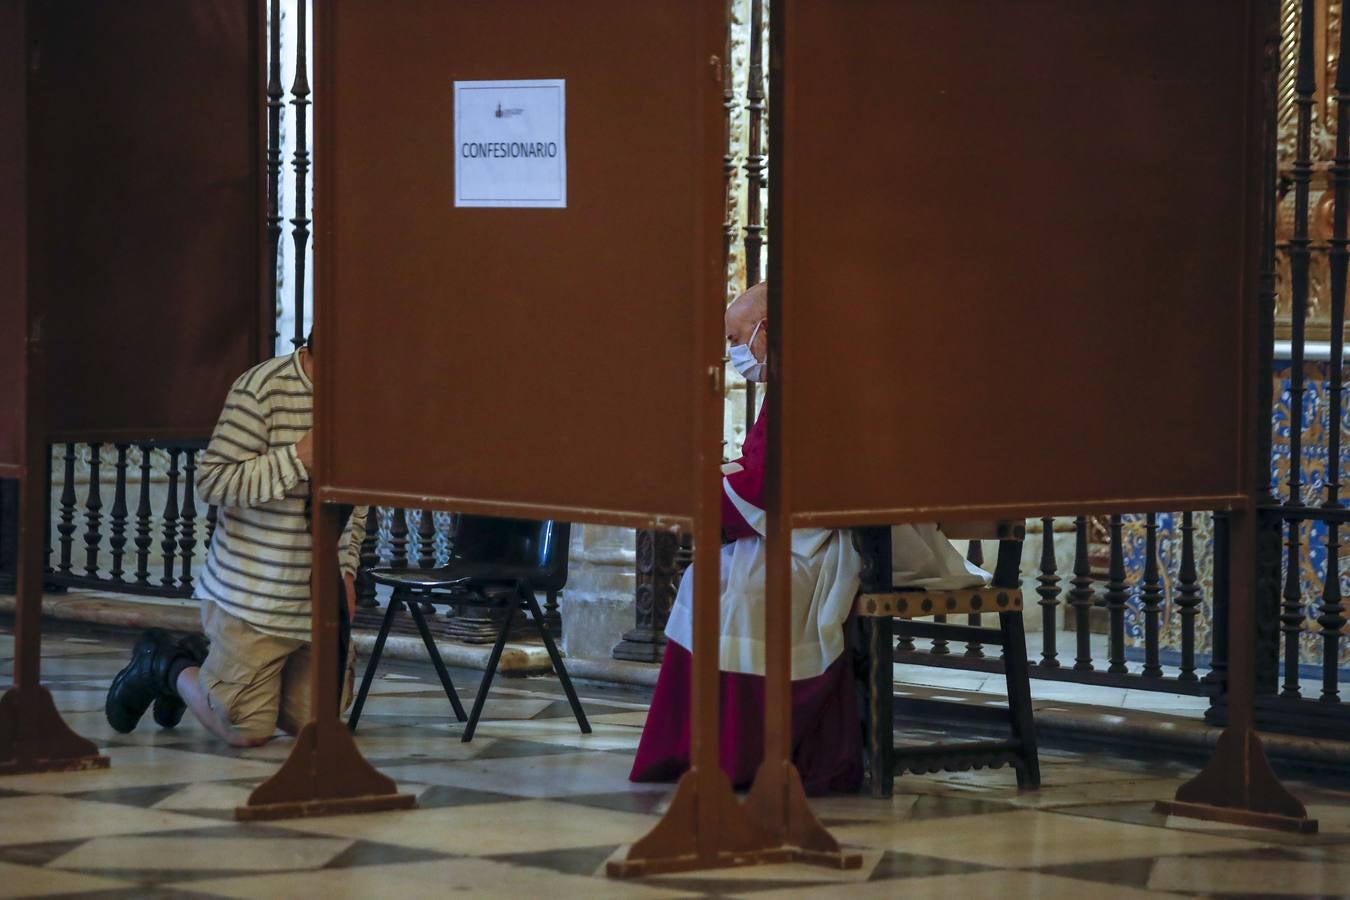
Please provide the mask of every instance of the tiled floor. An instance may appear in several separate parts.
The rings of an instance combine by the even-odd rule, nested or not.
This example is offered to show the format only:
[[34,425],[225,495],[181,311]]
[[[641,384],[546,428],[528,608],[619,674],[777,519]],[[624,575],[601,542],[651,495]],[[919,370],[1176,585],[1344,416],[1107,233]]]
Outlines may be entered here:
[[[195,897],[588,897],[983,897],[1112,898],[1188,896],[1315,897],[1350,895],[1350,794],[1295,786],[1322,822],[1322,834],[1309,839],[1170,818],[1153,812],[1153,800],[1169,797],[1189,771],[1172,764],[1051,751],[1043,756],[1045,788],[1019,795],[1009,770],[902,778],[892,801],[840,795],[814,801],[817,813],[840,840],[861,850],[863,868],[849,873],[785,865],[618,882],[603,877],[604,864],[655,823],[670,794],[663,785],[632,785],[625,779],[646,708],[639,694],[592,686],[581,689],[596,733],[580,736],[554,679],[504,680],[491,698],[476,740],[465,746],[428,666],[388,664],[377,681],[357,739],[367,757],[420,799],[417,810],[257,824],[235,823],[231,812],[289,751],[286,739],[250,751],[224,748],[191,721],[165,732],[148,720],[133,735],[116,735],[102,721],[102,692],[125,656],[125,639],[53,633],[44,646],[44,677],[71,725],[106,748],[114,763],[107,771],[0,778],[0,896]],[[0,633],[0,681],[10,673],[12,640]],[[474,685],[477,673],[453,672],[462,693]]]

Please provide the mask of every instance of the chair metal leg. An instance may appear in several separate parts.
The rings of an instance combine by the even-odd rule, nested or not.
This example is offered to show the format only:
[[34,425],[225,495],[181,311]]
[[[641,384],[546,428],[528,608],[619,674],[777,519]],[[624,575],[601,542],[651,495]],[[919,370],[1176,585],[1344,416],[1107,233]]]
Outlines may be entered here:
[[1021,612],[999,614],[1002,636],[1010,721],[1013,736],[1020,744],[1021,765],[1017,768],[1018,787],[1034,791],[1041,785],[1038,751],[1029,681],[1029,669],[1027,660],[1023,617]]
[[379,630],[371,655],[364,672],[361,684],[348,719],[348,727],[351,732],[355,732],[391,627],[394,616],[401,601],[394,595],[390,600]]
[[519,605],[519,598],[514,598],[507,606],[507,611],[491,652],[471,710],[465,730],[462,736],[462,742],[470,742],[475,731],[492,681]]
[[466,718],[464,709],[425,620],[425,615],[416,601],[410,599],[407,604],[409,610],[417,626],[437,674],[458,721],[463,722]]
[[892,796],[894,767],[893,700],[894,681],[893,668],[893,623],[890,617],[868,618],[868,671],[869,693],[867,708],[869,721],[868,736],[868,750],[871,773],[871,793],[874,798],[886,798]]
[[588,735],[592,730],[577,696],[560,654],[548,630],[541,610],[532,592],[523,590],[523,595],[533,619],[538,629],[559,679],[562,685],[581,732]]

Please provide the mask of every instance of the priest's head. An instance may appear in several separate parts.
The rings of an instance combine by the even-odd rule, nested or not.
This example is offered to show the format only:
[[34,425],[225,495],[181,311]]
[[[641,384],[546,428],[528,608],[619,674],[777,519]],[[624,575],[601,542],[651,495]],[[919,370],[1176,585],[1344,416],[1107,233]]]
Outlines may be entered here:
[[728,307],[725,314],[725,325],[730,361],[739,373],[749,381],[760,382],[767,380],[768,369],[767,364],[767,282],[762,282],[753,286],[736,298]]

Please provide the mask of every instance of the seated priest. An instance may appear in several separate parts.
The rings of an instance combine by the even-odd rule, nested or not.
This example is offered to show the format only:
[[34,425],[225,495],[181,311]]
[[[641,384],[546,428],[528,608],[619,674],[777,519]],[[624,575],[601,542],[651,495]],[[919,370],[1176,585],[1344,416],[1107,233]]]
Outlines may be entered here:
[[[195,582],[205,637],[193,635],[178,640],[157,628],[147,631],[133,649],[131,661],[113,680],[105,704],[106,718],[117,732],[130,732],[153,703],[156,724],[175,727],[188,707],[207,729],[233,746],[254,746],[270,740],[278,728],[293,735],[310,720],[311,638],[310,607],[311,534],[309,516],[314,355],[312,333],[305,346],[252,368],[236,379],[198,469],[196,488],[200,500],[219,509],[205,567]],[[350,516],[337,547],[350,622],[355,606],[354,578],[368,510],[358,507]],[[343,703],[350,702],[353,657],[348,654]]]
[[[847,628],[859,582],[861,560],[848,529],[794,529],[792,543],[792,757],[808,794],[856,791],[863,781],[862,735],[851,655],[845,652]],[[745,438],[740,459],[723,467],[721,589],[719,666],[721,670],[719,748],[720,765],[737,788],[749,785],[763,757],[765,550],[766,517],[763,498],[766,451],[766,417],[762,412]],[[634,781],[675,781],[689,766],[693,577],[685,572],[665,631],[668,641],[654,695],[630,777]],[[938,588],[968,587],[988,583],[988,574],[968,564],[934,526],[903,526],[893,530],[897,584]],[[748,381],[763,382],[767,373],[767,287],[761,282],[730,304],[725,319],[731,363]]]

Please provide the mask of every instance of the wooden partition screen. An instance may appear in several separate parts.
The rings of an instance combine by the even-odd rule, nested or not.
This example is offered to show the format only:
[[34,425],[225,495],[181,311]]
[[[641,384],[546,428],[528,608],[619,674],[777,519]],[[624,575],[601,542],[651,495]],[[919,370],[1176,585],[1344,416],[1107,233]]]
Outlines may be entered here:
[[[316,547],[335,540],[339,504],[380,503],[500,515],[692,530],[699,548],[718,547],[721,446],[723,265],[724,7],[720,0],[579,0],[563,4],[510,0],[490,4],[404,3],[397,17],[377,3],[329,0],[316,7],[317,124],[316,259]],[[561,81],[565,145],[566,205],[550,208],[456,206],[464,140],[456,141],[456,117],[516,115],[511,95],[490,96],[486,106],[455,105],[455,82]],[[365,764],[336,712],[335,605],[315,602],[315,714],[280,773],[257,790],[239,816],[253,818],[408,805],[391,782]],[[678,791],[679,835],[638,842],[629,871],[659,857],[669,866],[724,859],[723,848],[759,846],[716,763],[716,654],[704,651],[696,680],[694,768]],[[717,572],[708,566],[696,573],[696,640],[715,646]],[[314,597],[336,597],[334,560],[316,554]],[[533,109],[518,124],[531,135]],[[394,363],[371,369],[371,357]]]
[[[1252,495],[1263,474],[1255,464],[1257,391],[1257,337],[1265,158],[1273,148],[1268,92],[1276,6],[1265,0],[1117,0],[1089,3],[1067,0],[780,3],[774,5],[770,358],[770,594],[786,598],[788,529],[1145,508],[1234,510],[1232,749],[1242,755],[1226,800],[1205,800],[1296,817],[1303,813],[1264,766],[1239,698],[1250,704],[1251,623]],[[776,761],[786,760],[787,658],[769,661],[771,737],[765,794],[780,793]],[[769,623],[769,647],[787,647],[785,615]],[[1236,775],[1238,769],[1270,788],[1262,799]]]
[[54,440],[188,440],[209,437],[230,385],[245,369],[272,353],[273,295],[263,260],[265,236],[263,9],[260,0],[134,0],[83,5],[77,15],[60,3],[32,3],[30,27],[36,55],[31,91],[33,205],[30,280],[46,321],[48,422]]
[[70,733],[39,683],[42,548],[47,505],[45,472],[49,440],[145,442],[208,438],[232,380],[270,351],[270,292],[264,289],[263,77],[261,47],[264,19],[260,0],[143,0],[83,6],[77,16],[60,4],[2,0],[0,7],[0,394],[0,476],[21,479],[15,687],[0,698],[0,772],[106,765],[92,744]]

